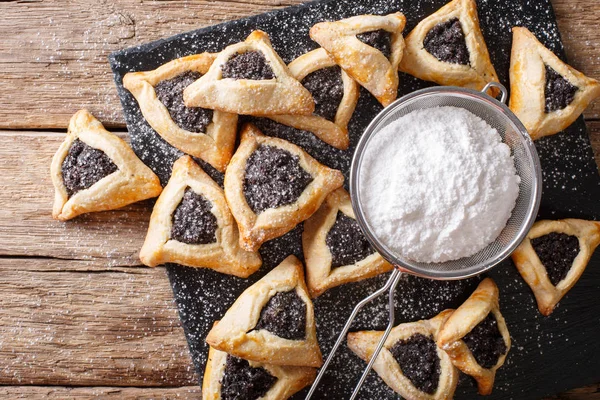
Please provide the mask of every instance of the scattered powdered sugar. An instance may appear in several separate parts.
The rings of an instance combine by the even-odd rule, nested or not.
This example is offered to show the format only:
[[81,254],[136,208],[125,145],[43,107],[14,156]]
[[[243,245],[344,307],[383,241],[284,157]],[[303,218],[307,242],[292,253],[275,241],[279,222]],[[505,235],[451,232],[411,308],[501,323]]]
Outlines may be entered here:
[[465,109],[453,107],[437,107],[414,111],[391,123],[373,136],[365,150],[360,179],[360,194],[365,207],[365,214],[376,235],[391,249],[408,258],[421,262],[443,262],[473,255],[492,242],[501,232],[509,218],[519,192],[519,180],[508,145],[504,144],[498,132],[483,120]]

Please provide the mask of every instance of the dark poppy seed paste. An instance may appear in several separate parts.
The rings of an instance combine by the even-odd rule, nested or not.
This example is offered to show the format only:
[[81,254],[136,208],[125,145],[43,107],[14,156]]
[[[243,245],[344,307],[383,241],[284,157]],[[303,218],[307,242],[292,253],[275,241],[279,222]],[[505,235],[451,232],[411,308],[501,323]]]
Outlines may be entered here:
[[551,283],[556,286],[559,282],[565,278],[572,265],[574,260],[580,251],[579,241],[577,237],[561,233],[552,232],[548,234],[531,240],[532,246],[546,270]]
[[577,87],[573,85],[567,80],[553,69],[547,65],[545,66],[546,72],[545,97],[545,112],[548,113],[566,108],[573,100],[578,89]]
[[115,172],[118,168],[107,155],[103,152],[86,144],[79,139],[75,139],[68,151],[67,155],[63,161],[61,168],[64,184],[69,197],[81,190],[87,189],[103,178]]
[[437,347],[432,337],[428,337],[421,334],[416,334],[405,340],[400,340],[390,348],[390,352],[398,363],[402,372],[412,383],[418,389],[426,393],[433,394],[437,390],[441,371],[440,364],[440,360],[437,353]]
[[356,36],[360,41],[380,51],[385,57],[389,59],[391,52],[391,33],[382,29],[377,30],[358,34]]
[[256,330],[263,329],[268,331],[282,338],[292,340],[304,340],[306,336],[306,304],[298,295],[295,290],[285,292],[278,292],[270,299],[262,310],[259,320],[254,329]]
[[251,51],[244,53],[239,53],[232,56],[222,67],[222,78],[243,79],[260,80],[273,79],[275,76],[268,62],[262,52],[258,51]]
[[326,235],[326,244],[330,251],[332,256],[332,268],[353,264],[365,258],[374,253],[374,251],[363,234],[357,222],[353,219],[338,211],[335,223]]
[[181,201],[173,213],[172,220],[171,238],[180,242],[188,244],[207,244],[216,242],[217,219],[211,211],[212,205],[207,199],[188,188],[187,188]]
[[305,189],[313,180],[312,176],[299,165],[299,157],[277,147],[265,145],[260,145],[250,156],[247,161],[243,188],[246,200],[253,211],[258,214],[265,210],[290,204],[296,201]]
[[462,339],[472,353],[478,364],[485,368],[490,368],[496,365],[500,356],[506,353],[507,349],[505,342],[498,328],[497,320],[491,312],[487,317],[477,325],[466,335]]
[[344,90],[340,66],[334,66],[332,67],[322,68],[307,75],[301,82],[304,86],[312,95],[315,102],[315,109],[314,114],[318,115],[330,121],[334,121],[340,103],[344,94]]
[[165,106],[174,122],[181,128],[188,131],[198,133],[205,133],[207,127],[211,122],[213,118],[213,110],[196,107],[186,107],[183,100],[183,90],[203,75],[195,71],[187,71],[171,79],[161,81],[154,88],[159,101]]
[[443,62],[465,65],[469,65],[469,53],[460,21],[456,17],[446,22],[440,23],[433,27],[427,34],[423,42],[425,50],[434,56],[439,60]]
[[227,355],[224,373],[221,383],[221,400],[255,400],[264,396],[273,386],[276,382],[277,378],[271,375],[268,371],[263,368],[255,368],[251,366],[248,361],[229,355]]

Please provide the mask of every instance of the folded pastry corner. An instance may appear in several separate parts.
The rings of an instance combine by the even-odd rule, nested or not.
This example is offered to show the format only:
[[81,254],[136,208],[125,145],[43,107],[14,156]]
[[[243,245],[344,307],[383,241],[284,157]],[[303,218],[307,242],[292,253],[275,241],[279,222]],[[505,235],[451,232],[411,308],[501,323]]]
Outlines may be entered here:
[[467,300],[443,323],[437,338],[437,345],[447,353],[455,366],[463,372],[473,377],[477,381],[479,393],[483,395],[489,395],[492,391],[497,369],[503,365],[511,345],[511,339],[504,319],[499,309],[499,290],[492,279],[485,278]]
[[262,263],[259,253],[246,251],[240,248],[236,223],[228,207],[222,188],[216,183],[188,156],[183,156],[174,163],[170,179],[157,201],[153,210],[146,238],[140,253],[140,259],[145,265],[154,266],[165,263],[175,263],[187,266],[213,269],[219,272],[245,278],[258,270]]
[[272,47],[268,35],[263,31],[255,30],[242,42],[231,45],[220,52],[206,74],[185,89],[183,93],[184,102],[187,107],[200,107],[232,113],[260,116],[284,114],[292,114],[311,115],[314,110],[314,101],[309,91],[300,84],[291,74],[288,68]]
[[[432,81],[442,85],[466,87],[481,91],[486,84],[492,81],[498,82],[498,78],[490,59],[486,44],[480,28],[475,0],[453,0],[431,15],[421,21],[406,37],[406,49],[399,66],[400,70],[423,80]],[[492,95],[498,95],[497,89],[492,88]]]
[[520,274],[533,291],[537,302],[539,311],[546,316],[550,315],[558,303],[576,283],[583,273],[592,255],[600,242],[600,222],[577,219],[566,219],[562,220],[546,220],[538,221],[534,224],[524,240],[512,255],[512,259]]
[[152,71],[127,73],[123,79],[123,84],[134,96],[146,121],[158,134],[170,144],[185,153],[202,159],[220,171],[224,171],[233,153],[237,130],[237,115],[220,111],[198,107],[187,107],[183,101],[183,93],[184,89],[207,73],[217,54],[202,53],[173,60]]
[[52,214],[53,218],[64,221],[85,213],[117,209],[132,203],[158,196],[162,190],[158,177],[145,165],[138,158],[126,142],[106,130],[96,118],[86,110],[79,110],[70,120],[67,136],[53,157],[51,165],[51,177],[55,190],[55,196]]
[[246,124],[242,130],[241,142],[229,165],[224,178],[225,195],[232,213],[238,224],[240,235],[240,246],[249,251],[256,251],[264,242],[283,235],[291,230],[299,223],[310,217],[319,207],[330,192],[342,186],[344,178],[341,172],[322,165],[299,147],[284,140],[265,136],[253,124]]
[[[445,310],[432,319],[400,324],[393,328],[374,364],[373,368],[385,383],[404,398],[416,400],[451,399],[457,386],[459,373],[446,353],[435,344],[441,325],[447,320],[454,310]],[[348,346],[353,352],[366,362],[370,361],[379,341],[383,335],[384,331],[361,331],[347,334]]]
[[600,96],[600,82],[586,76],[560,60],[553,52],[548,49],[525,27],[513,27],[513,43],[511,52],[510,71],[510,96],[509,107],[522,122],[533,140],[560,132],[569,126],[578,118],[591,102]]
[[393,269],[392,265],[383,259],[370,245],[356,222],[349,194],[341,187],[329,195],[316,213],[304,222],[304,228],[302,236],[303,249],[306,265],[306,272],[307,284],[311,297],[315,298],[331,288],[345,283],[354,282],[375,276]]
[[278,365],[317,367],[322,366],[322,357],[316,335],[316,327],[313,306],[305,284],[302,263],[294,256],[289,256],[265,276],[243,292],[225,314],[219,323],[213,327],[206,338],[206,342],[216,349],[247,360]]
[[326,50],[340,67],[361,85],[367,89],[384,107],[396,99],[398,86],[398,66],[403,55],[405,46],[402,34],[406,21],[405,16],[399,12],[383,16],[371,15],[362,15],[332,22],[323,22],[315,24],[310,30],[310,37]]

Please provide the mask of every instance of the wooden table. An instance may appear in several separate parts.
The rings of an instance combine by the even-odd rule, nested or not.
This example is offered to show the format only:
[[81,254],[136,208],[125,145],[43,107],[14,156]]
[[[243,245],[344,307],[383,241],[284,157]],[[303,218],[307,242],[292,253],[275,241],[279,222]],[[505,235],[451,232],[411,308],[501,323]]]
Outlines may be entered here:
[[[140,203],[118,211],[87,215],[67,223],[54,222],[50,217],[53,191],[49,176],[50,159],[64,137],[69,117],[80,108],[87,108],[107,126],[123,136],[125,127],[107,58],[112,51],[209,25],[299,3],[303,0],[159,1],[127,0],[108,1],[4,0],[0,5],[0,213],[0,398],[82,398],[94,395],[110,395],[120,398],[198,398],[200,390],[164,268],[141,268],[137,255],[142,244],[151,210],[148,203]],[[600,3],[596,0],[553,0],[569,59],[574,67],[593,77],[600,78],[600,58],[596,50],[600,45]],[[597,159],[600,163],[600,101],[585,112]],[[563,399],[598,398],[598,385],[572,391],[559,397]]]

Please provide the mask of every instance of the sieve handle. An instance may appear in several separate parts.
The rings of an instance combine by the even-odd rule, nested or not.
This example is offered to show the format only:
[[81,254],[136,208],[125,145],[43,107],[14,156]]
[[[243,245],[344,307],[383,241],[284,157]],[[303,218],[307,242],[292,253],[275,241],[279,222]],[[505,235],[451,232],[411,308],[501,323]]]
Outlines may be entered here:
[[501,97],[500,101],[506,104],[506,100],[508,99],[508,92],[505,86],[497,82],[490,82],[486,84],[486,85],[482,90],[483,93],[487,93],[488,90],[493,87],[499,89],[501,92]]

